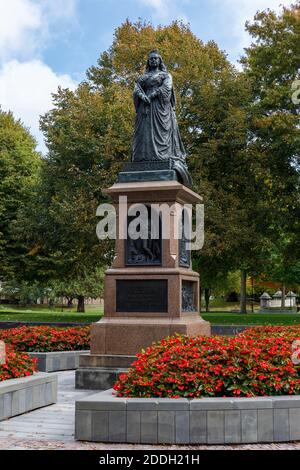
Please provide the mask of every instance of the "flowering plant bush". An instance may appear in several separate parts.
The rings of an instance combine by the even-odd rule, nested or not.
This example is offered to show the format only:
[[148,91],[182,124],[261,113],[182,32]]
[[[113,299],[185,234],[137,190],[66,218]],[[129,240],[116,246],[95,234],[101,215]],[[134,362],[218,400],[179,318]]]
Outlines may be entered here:
[[253,328],[235,337],[197,337],[193,338],[179,335],[163,339],[137,355],[137,359],[127,373],[120,376],[114,387],[118,396],[137,397],[171,397],[175,398],[184,397],[188,398],[238,396],[250,397],[254,396],[300,394],[300,367],[292,361],[292,341],[300,337],[300,329],[292,327],[287,335],[285,328],[281,332],[280,327],[276,327],[271,335],[272,327],[259,329]]
[[0,330],[0,339],[12,345],[15,349],[20,351],[37,352],[65,351],[76,350],[85,350],[90,348],[90,327],[55,328],[47,326],[42,326],[30,327],[24,326],[22,327],[5,330]]
[[291,342],[297,339],[300,339],[300,324],[290,326],[257,326],[248,328],[243,332],[238,335],[244,338],[259,340],[263,340],[267,338],[283,338],[287,341]]
[[28,354],[19,352],[14,350],[10,345],[6,345],[6,360],[5,364],[0,364],[0,382],[6,380],[13,378],[18,378],[32,375],[36,371],[37,367],[37,359],[31,358]]

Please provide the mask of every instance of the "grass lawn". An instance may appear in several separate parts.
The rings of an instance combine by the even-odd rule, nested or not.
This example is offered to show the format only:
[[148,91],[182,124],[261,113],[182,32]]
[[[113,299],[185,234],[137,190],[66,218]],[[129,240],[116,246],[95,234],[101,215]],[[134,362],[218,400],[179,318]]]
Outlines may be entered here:
[[[240,306],[239,302],[228,302],[222,299],[217,298],[210,300],[209,305],[209,307],[210,311],[215,312],[230,312],[235,313],[239,312]],[[258,312],[260,307],[260,306],[259,302],[254,302],[254,312]],[[203,299],[202,297],[201,304],[201,310],[205,312],[205,304]],[[248,300],[247,305],[247,309],[250,313],[252,306],[251,304]]]
[[226,312],[211,312],[209,313],[201,313],[202,318],[210,322],[214,325],[262,325],[266,324],[281,325],[285,325],[300,324],[300,313],[254,313],[242,314]]
[[46,306],[33,306],[26,308],[7,305],[0,305],[0,321],[44,322],[85,322],[90,323],[98,321],[103,314],[103,306],[95,305],[86,305],[86,313],[77,313],[75,309],[71,309],[63,308],[63,313],[61,308],[50,309]]
[[[29,308],[25,308],[14,306],[0,305],[0,321],[20,321],[24,322],[28,321],[39,322],[85,322],[90,323],[98,321],[103,314],[103,306],[87,305],[85,314],[77,313],[75,309],[64,309],[63,313],[60,308],[56,308],[51,310],[46,306],[34,306]],[[296,324],[300,323],[300,313],[296,314],[282,313],[263,313],[265,314],[256,313],[240,314],[227,311],[214,311],[207,313],[204,312],[201,314],[204,319],[209,321],[214,325],[259,325],[266,324],[283,325]]]

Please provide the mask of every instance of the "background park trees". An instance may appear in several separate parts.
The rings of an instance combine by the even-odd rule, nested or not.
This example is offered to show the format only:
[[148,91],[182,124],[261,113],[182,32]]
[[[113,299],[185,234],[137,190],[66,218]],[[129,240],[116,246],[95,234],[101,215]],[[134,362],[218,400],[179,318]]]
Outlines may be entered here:
[[19,258],[27,253],[22,239],[20,240],[16,235],[18,215],[25,209],[31,197],[32,192],[38,180],[38,174],[40,166],[40,156],[35,150],[36,144],[33,138],[27,129],[9,113],[3,112],[0,107],[0,282],[12,277],[18,275],[19,263]]
[[[143,71],[149,49],[158,48],[174,79],[177,101],[177,117],[188,156],[188,163],[196,191],[203,195],[205,207],[205,244],[203,250],[193,256],[194,268],[201,272],[201,282],[208,303],[210,293],[226,284],[229,273],[241,270],[241,311],[246,310],[246,279],[267,272],[269,277],[284,283],[290,282],[282,272],[294,273],[293,280],[297,278],[299,254],[299,104],[292,102],[292,84],[297,77],[297,30],[299,26],[299,9],[296,5],[276,15],[270,11],[259,13],[246,27],[253,41],[242,59],[242,70],[236,69],[214,42],[204,43],[194,35],[187,25],[176,22],[168,26],[154,27],[148,23],[127,21],[116,29],[112,46],[100,55],[98,62],[87,71],[86,80],[74,91],[59,89],[53,98],[53,109],[41,118],[41,126],[48,148],[48,156],[42,160],[35,157],[39,178],[18,215],[17,242],[27,249],[18,256],[21,276],[26,282],[40,281],[44,286],[52,282],[68,295],[70,285],[83,310],[83,297],[91,292],[91,286],[111,260],[113,253],[113,243],[97,240],[95,229],[97,224],[96,207],[106,199],[101,190],[115,182],[122,163],[130,158],[134,115],[132,91],[136,77]],[[9,237],[6,232],[0,250],[8,244]]]

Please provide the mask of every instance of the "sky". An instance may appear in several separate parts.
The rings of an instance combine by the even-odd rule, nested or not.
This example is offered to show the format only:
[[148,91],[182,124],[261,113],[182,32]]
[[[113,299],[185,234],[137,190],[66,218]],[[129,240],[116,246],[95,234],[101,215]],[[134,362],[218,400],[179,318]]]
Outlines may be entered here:
[[60,86],[75,89],[79,82],[84,79],[87,68],[95,64],[100,54],[111,45],[115,28],[122,24],[128,18],[133,22],[139,19],[150,21],[155,25],[168,24],[177,19],[189,23],[194,34],[205,42],[212,39],[227,53],[230,60],[235,64],[243,52],[243,48],[250,44],[250,38],[244,29],[245,21],[252,19],[256,11],[268,8],[279,12],[281,4],[287,6],[293,4],[292,0],[0,0],[0,107],[6,111],[11,110],[31,131],[38,143],[38,150],[45,154],[46,148],[39,127],[39,117],[53,107],[51,94]]

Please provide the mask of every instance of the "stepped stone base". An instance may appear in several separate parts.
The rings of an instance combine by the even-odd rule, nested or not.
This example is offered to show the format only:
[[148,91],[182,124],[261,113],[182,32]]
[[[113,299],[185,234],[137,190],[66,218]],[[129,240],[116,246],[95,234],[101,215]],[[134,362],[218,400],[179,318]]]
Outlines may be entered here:
[[154,342],[158,341],[165,337],[173,335],[177,333],[192,336],[211,336],[211,327],[209,322],[205,321],[196,313],[194,314],[189,314],[180,318],[132,318],[104,318],[100,321],[92,325],[91,349],[94,355],[118,355],[133,356],[142,349],[148,347]]
[[75,385],[76,389],[99,390],[106,390],[112,387],[117,380],[120,374],[125,373],[136,358],[135,356],[115,355],[105,355],[89,354],[80,356],[79,363],[79,367],[76,371],[75,378]]

